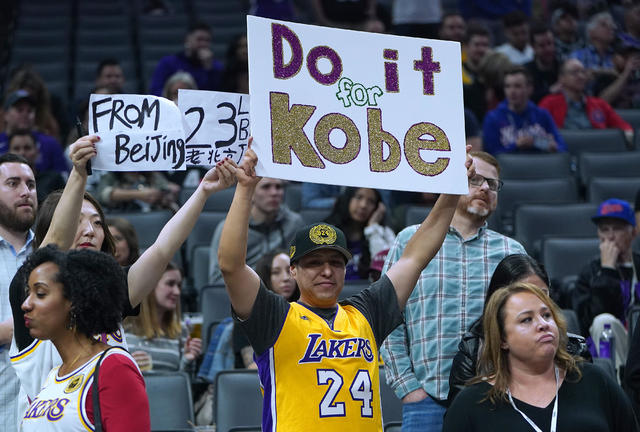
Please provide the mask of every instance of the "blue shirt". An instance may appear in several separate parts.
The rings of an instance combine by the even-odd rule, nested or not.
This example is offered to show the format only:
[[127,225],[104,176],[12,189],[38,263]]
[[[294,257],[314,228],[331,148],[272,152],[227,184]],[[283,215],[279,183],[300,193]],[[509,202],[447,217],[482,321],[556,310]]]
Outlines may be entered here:
[[165,83],[171,76],[177,72],[187,72],[192,75],[196,82],[199,90],[220,90],[221,79],[223,68],[222,64],[216,60],[212,60],[212,64],[210,69],[206,69],[185,56],[183,52],[175,55],[170,55],[162,58],[156,67],[151,80],[150,93],[157,96],[161,96]]

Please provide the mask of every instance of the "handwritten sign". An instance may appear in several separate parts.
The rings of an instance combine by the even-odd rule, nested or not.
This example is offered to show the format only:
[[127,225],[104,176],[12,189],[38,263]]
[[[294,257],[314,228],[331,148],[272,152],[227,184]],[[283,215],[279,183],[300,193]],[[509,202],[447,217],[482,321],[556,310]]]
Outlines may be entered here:
[[178,96],[178,106],[185,119],[185,129],[186,135],[185,156],[187,166],[210,166],[225,158],[229,157],[239,164],[242,159],[250,134],[249,107],[249,96],[245,94],[180,89]]
[[402,190],[465,194],[468,188],[464,165],[465,146],[460,47],[456,42],[410,38],[312,26],[247,16],[252,130],[259,159],[258,175],[301,181]]
[[97,144],[97,155],[92,162],[95,169],[114,171],[160,171],[185,169],[185,137],[181,115],[177,106],[167,99],[145,95],[129,95],[119,94],[111,95],[91,94],[89,105],[89,133],[99,135],[101,139]]

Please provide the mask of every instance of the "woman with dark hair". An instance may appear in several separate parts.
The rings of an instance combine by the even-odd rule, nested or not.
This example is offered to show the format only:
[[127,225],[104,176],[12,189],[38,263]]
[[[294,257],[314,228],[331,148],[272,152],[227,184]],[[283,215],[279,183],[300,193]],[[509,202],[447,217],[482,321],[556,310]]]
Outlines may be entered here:
[[182,321],[180,306],[180,294],[182,286],[183,276],[182,270],[175,263],[169,263],[153,291],[144,298],[140,306],[140,315],[129,317],[125,322],[126,336],[130,351],[141,370],[188,370],[194,366],[194,360],[201,354],[202,342],[200,338],[189,338],[188,329]]
[[139,249],[139,244],[137,234],[133,225],[126,219],[119,217],[110,217],[106,219],[108,228],[113,237],[115,246],[115,258],[121,266],[130,266],[138,259],[140,254]]
[[368,279],[371,257],[385,249],[389,249],[395,238],[395,234],[392,229],[384,225],[385,208],[379,190],[367,188],[355,188],[349,187],[338,197],[331,213],[325,221],[343,230],[347,238],[347,245],[353,256],[352,260],[347,264],[345,280],[362,279]]
[[629,401],[618,383],[597,366],[582,362],[567,351],[566,324],[558,307],[544,291],[530,283],[517,282],[496,291],[487,301],[483,318],[484,344],[479,363],[477,376],[455,399],[444,417],[443,432],[494,431],[539,431],[546,430],[567,432],[580,431],[638,431],[637,424]]
[[[484,315],[487,303],[493,294],[499,289],[516,282],[530,283],[536,286],[549,296],[550,280],[542,265],[527,254],[511,254],[502,259],[494,271],[486,294]],[[483,348],[483,334],[482,321],[482,316],[470,326],[468,333],[464,334],[458,348],[458,352],[454,358],[449,380],[448,404],[450,405],[458,393],[464,388],[466,383],[477,374],[477,362]],[[571,355],[590,357],[585,339],[580,336],[569,333],[567,350]]]
[[[125,274],[115,260],[107,254],[86,250],[59,251],[53,244],[33,252],[22,268],[28,276],[27,296],[21,306],[25,324],[34,339],[51,341],[61,358],[61,364],[50,371],[41,389],[24,413],[21,423],[21,431],[77,431],[94,430],[97,423],[101,423],[104,430],[112,431],[127,430],[150,431],[149,406],[143,378],[133,359],[124,349],[111,347],[93,335],[118,331],[126,294]],[[99,373],[94,373],[99,363]],[[98,398],[94,400],[96,388]],[[99,406],[93,405],[97,399]]]
[[[62,194],[51,200],[37,220],[37,248],[55,243],[61,250],[76,249],[89,249],[114,254],[114,243],[100,206],[85,190],[87,179],[86,162],[96,155],[95,143],[100,139],[95,135],[81,137],[72,145],[71,158],[74,166]],[[193,228],[208,198],[214,193],[231,185],[235,180],[236,163],[229,159],[225,159],[207,173],[193,194],[163,228],[155,241],[135,263],[125,269],[128,295],[123,308],[122,318],[137,314],[136,307],[156,285],[167,265]],[[33,400],[49,371],[61,362],[60,355],[49,341],[40,341],[32,336],[25,327],[20,306],[26,297],[24,288],[28,275],[20,267],[10,284],[10,298],[13,315],[15,345],[11,346],[10,353],[12,365],[21,382],[21,396],[18,403],[26,403],[27,399]],[[98,335],[102,341],[110,345],[127,347],[121,325],[114,333]]]

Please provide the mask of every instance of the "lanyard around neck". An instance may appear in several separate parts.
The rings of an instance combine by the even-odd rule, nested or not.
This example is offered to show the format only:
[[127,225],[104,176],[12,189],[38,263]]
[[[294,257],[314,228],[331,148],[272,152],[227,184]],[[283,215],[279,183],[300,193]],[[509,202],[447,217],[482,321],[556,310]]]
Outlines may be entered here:
[[[556,392],[554,406],[551,419],[550,432],[556,432],[558,409],[558,400],[559,378],[559,370],[557,366],[555,367]],[[531,426],[536,432],[542,432],[540,428],[524,413],[519,409],[518,409],[513,400],[510,390],[507,387],[507,394],[510,402],[512,406]]]

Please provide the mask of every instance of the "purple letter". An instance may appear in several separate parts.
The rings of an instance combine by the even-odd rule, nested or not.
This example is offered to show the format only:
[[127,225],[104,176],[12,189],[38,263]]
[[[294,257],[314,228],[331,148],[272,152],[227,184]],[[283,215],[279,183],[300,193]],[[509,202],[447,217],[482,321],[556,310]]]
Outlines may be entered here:
[[[272,26],[272,47],[274,71],[274,77],[280,79],[288,79],[298,73],[302,65],[303,57],[302,47],[295,33],[287,27],[283,25],[274,23]],[[289,63],[285,65],[284,60],[283,39],[286,39],[292,51],[292,57]]]

